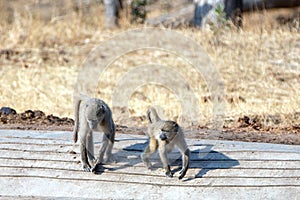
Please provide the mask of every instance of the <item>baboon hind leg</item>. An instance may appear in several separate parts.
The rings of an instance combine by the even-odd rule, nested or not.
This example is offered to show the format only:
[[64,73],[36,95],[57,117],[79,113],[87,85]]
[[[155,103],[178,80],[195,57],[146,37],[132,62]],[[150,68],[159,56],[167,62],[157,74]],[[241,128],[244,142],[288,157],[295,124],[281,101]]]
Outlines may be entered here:
[[115,133],[113,132],[109,134],[106,134],[108,138],[108,145],[106,151],[105,150],[104,162],[108,164],[109,163],[116,162],[116,161],[113,156],[112,153],[112,151],[114,143],[115,137]]
[[146,147],[144,151],[141,155],[141,158],[146,167],[149,169],[151,168],[151,162],[149,160],[152,154],[154,154],[158,146],[157,140],[153,138],[150,138],[148,146]]

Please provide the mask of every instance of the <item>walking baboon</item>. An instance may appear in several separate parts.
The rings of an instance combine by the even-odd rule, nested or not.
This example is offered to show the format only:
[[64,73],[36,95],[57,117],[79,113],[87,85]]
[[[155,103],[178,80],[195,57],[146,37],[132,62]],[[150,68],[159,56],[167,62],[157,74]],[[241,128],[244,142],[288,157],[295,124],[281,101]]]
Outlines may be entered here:
[[[105,158],[105,162],[111,161],[112,157],[112,149],[114,144],[115,132],[115,126],[114,122],[112,118],[112,113],[108,105],[103,101],[99,99],[95,98],[90,98],[83,95],[79,95],[75,100],[75,117],[74,140],[76,144],[78,137],[79,132],[81,159],[82,167],[84,171],[89,171],[96,172],[97,168],[103,163],[103,157]],[[94,153],[93,135],[93,131],[99,131],[103,132],[102,144],[100,148],[98,160],[95,160]],[[93,168],[91,167],[95,164]]]
[[182,170],[181,168],[179,179],[182,179],[185,175],[188,169],[190,160],[190,151],[187,146],[182,129],[177,123],[173,121],[169,121],[161,120],[156,111],[153,107],[150,107],[147,112],[148,124],[148,128],[149,144],[141,155],[142,160],[147,167],[151,169],[151,164],[149,160],[150,156],[158,149],[159,155],[163,165],[165,171],[165,175],[169,177],[173,177],[173,173],[170,169],[170,166],[167,157],[167,153],[171,152],[174,147],[178,148],[182,155]]

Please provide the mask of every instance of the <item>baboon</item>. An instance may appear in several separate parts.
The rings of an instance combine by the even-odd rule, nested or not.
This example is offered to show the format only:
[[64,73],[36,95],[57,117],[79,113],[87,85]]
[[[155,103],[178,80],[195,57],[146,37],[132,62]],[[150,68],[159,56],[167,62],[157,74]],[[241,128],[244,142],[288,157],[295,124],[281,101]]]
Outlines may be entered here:
[[149,138],[149,144],[141,155],[142,160],[147,167],[147,168],[151,168],[151,164],[149,160],[150,156],[158,149],[159,155],[162,162],[166,177],[173,177],[173,173],[170,169],[170,166],[167,157],[167,153],[171,152],[174,147],[178,148],[182,155],[182,170],[181,168],[179,179],[182,179],[185,175],[188,169],[190,160],[190,151],[186,143],[183,132],[181,128],[177,123],[173,121],[169,121],[161,120],[156,111],[153,107],[150,107],[147,112],[148,124],[148,130],[147,130]]
[[[112,113],[108,105],[103,101],[99,99],[95,98],[91,98],[83,95],[78,95],[75,100],[75,116],[74,141],[76,143],[78,139],[78,134],[79,132],[80,143],[81,161],[83,170],[88,172],[91,171],[95,173],[97,169],[103,162],[107,162],[111,161],[112,157],[112,149],[114,144],[115,132],[115,126],[114,122],[112,118]],[[100,148],[98,160],[95,160],[94,153],[93,135],[93,131],[100,131],[104,133],[103,135],[102,144]],[[103,156],[105,159],[104,161]]]

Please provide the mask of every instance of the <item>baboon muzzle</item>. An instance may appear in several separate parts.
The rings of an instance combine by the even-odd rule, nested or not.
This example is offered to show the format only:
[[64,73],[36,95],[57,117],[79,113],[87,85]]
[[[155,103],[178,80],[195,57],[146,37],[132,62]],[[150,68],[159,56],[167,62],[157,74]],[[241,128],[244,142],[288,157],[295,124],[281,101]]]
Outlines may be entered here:
[[98,121],[96,120],[92,120],[88,121],[88,124],[91,130],[92,129],[93,130],[97,128],[98,124]]
[[162,141],[168,140],[167,139],[167,138],[166,134],[162,133],[161,132],[160,136],[159,136]]

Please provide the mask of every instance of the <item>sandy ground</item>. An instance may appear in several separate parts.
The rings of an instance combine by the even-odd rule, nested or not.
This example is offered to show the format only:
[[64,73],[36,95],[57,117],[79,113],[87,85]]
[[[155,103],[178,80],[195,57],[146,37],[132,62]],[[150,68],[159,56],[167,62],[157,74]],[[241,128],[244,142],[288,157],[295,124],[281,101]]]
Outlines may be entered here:
[[[185,128],[186,137],[189,138],[205,139],[218,140],[228,140],[252,142],[260,142],[271,143],[300,145],[300,127],[295,126],[282,128],[263,127],[261,122],[257,116],[251,118],[246,116],[244,118],[240,118],[233,126],[229,127],[224,126],[222,131],[214,131],[206,127],[201,127],[197,126]],[[10,129],[33,130],[54,130],[71,131],[73,130],[74,120],[70,118],[60,118],[51,114],[47,115],[41,111],[34,111],[28,110],[22,113],[15,113],[13,112],[9,114],[2,112],[0,112],[0,129]],[[130,127],[117,124],[117,133],[145,135],[146,131],[146,127]]]

